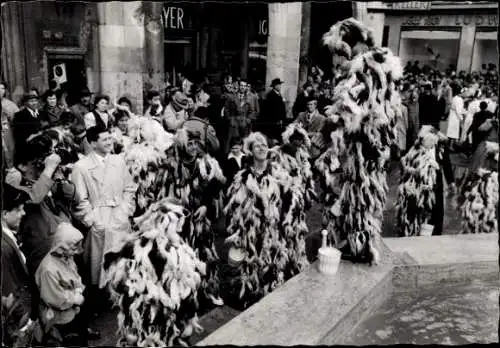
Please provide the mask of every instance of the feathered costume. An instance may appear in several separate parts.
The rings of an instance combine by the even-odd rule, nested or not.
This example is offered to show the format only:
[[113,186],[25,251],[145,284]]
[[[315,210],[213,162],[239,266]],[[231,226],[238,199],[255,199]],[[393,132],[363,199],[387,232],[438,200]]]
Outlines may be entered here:
[[[374,47],[373,31],[351,17],[334,25],[323,37],[323,42],[336,54],[346,56],[346,61],[343,66],[342,78],[334,89],[332,106],[327,107],[326,115],[334,121],[341,125],[340,129],[332,133],[332,140],[335,150],[330,150],[318,159],[316,167],[323,170],[322,177],[327,186],[329,200],[325,202],[325,221],[330,232],[330,239],[334,239],[337,248],[343,248],[343,253],[351,256],[354,261],[373,262],[378,258],[378,253],[373,245],[374,238],[380,234],[387,190],[385,166],[390,156],[390,148],[395,142],[395,127],[396,113],[401,112],[401,106],[394,83],[402,77],[402,69],[399,59],[387,48]],[[334,204],[331,198],[335,196],[336,187],[331,184],[340,185],[341,189]],[[333,173],[338,170],[337,178],[333,181]]]
[[[439,142],[445,139],[445,135],[433,130],[433,126],[423,126],[414,145],[401,160],[402,171],[401,182],[398,189],[398,196],[396,206],[396,210],[399,233],[400,236],[418,236],[422,225],[430,222],[436,201],[435,193],[438,177],[441,173],[440,166],[436,157],[436,148],[438,148],[438,156],[442,156],[443,152],[443,147],[438,145]],[[423,146],[425,141],[427,146]]]
[[[124,155],[134,180],[138,183],[136,217],[134,226],[137,232],[118,254],[112,254],[107,257],[105,267],[109,269],[109,280],[116,297],[120,298],[119,331],[121,337],[120,344],[131,344],[139,346],[184,345],[184,339],[190,336],[194,328],[200,329],[197,320],[198,304],[200,300],[223,304],[218,295],[219,283],[216,266],[218,259],[214,244],[214,234],[211,225],[222,211],[222,190],[225,180],[219,165],[209,154],[199,153],[189,162],[185,161],[187,144],[191,135],[181,128],[174,137],[163,130],[162,126],[155,120],[147,118],[133,119],[129,125],[129,134],[134,141]],[[149,285],[146,295],[139,292],[132,293],[124,285],[132,275]],[[162,314],[160,318],[141,321],[142,313],[149,310]],[[185,281],[185,286],[179,281],[187,277],[191,279]],[[178,279],[172,283],[171,277]],[[179,295],[182,300],[178,305]]]
[[497,207],[498,203],[498,174],[497,170],[499,155],[499,147],[498,143],[486,142],[486,160],[476,173],[472,173],[469,180],[464,185],[462,196],[464,200],[460,208],[462,219],[462,233],[468,234],[471,233],[493,233],[498,232]]
[[[238,270],[240,275],[232,279],[232,287],[245,308],[258,301],[269,292],[302,270],[307,263],[305,252],[305,236],[307,229],[305,222],[304,203],[303,198],[304,192],[297,183],[277,162],[269,161],[264,172],[260,174],[255,172],[251,165],[237,173],[228,191],[229,200],[225,208],[225,212],[228,217],[228,223],[227,230],[230,235],[225,241],[245,251],[245,257]],[[250,148],[260,134],[254,132],[244,141],[244,149],[246,153],[250,153]]]

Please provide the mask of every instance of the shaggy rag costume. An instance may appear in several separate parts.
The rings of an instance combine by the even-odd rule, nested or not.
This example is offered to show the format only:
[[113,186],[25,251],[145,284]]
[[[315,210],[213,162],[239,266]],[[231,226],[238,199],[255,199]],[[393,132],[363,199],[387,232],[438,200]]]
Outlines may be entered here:
[[143,215],[135,219],[136,232],[128,240],[119,253],[106,255],[105,266],[108,270],[110,289],[120,308],[118,316],[118,345],[144,347],[189,345],[185,341],[193,332],[202,330],[198,323],[197,312],[198,308],[197,293],[206,271],[206,265],[199,260],[195,252],[179,235],[188,223],[188,213],[177,200],[166,198],[151,205]]
[[446,140],[445,134],[440,133],[431,126],[423,126],[415,144],[401,160],[402,168],[401,182],[398,189],[398,196],[396,206],[396,210],[399,232],[399,236],[419,236],[422,224],[429,224],[434,225],[434,234],[441,234],[442,228],[444,211],[443,174],[450,185],[453,181],[453,174],[446,147],[442,142]]
[[[225,241],[244,251],[245,256],[238,269],[240,275],[234,278],[231,285],[245,308],[251,305],[291,277],[300,272],[307,263],[304,238],[307,231],[305,220],[303,195],[304,191],[288,173],[279,165],[275,162],[268,162],[267,168],[261,173],[257,173],[252,165],[238,172],[228,191],[229,200],[225,208],[225,212],[228,217],[228,223],[227,230],[230,235]],[[248,153],[248,144],[252,142],[252,133],[245,141],[246,152]]]
[[498,174],[497,170],[498,164],[499,150],[498,143],[486,142],[486,157],[487,161],[494,165],[487,166],[485,162],[476,173],[472,173],[468,181],[464,184],[463,191],[464,202],[461,205],[460,211],[463,219],[462,224],[462,233],[494,233],[498,231],[497,209],[498,201]]
[[178,130],[174,138],[158,126],[155,120],[144,119],[139,127],[132,127],[132,136],[139,138],[140,143],[131,145],[130,149],[125,156],[134,179],[139,185],[137,193],[138,213],[142,215],[151,204],[167,197],[178,199],[188,212],[187,220],[180,234],[190,247],[197,251],[200,258],[203,262],[207,262],[207,276],[202,278],[202,290],[198,293],[204,297],[199,300],[207,300],[217,304],[223,304],[218,295],[219,282],[216,265],[219,258],[215,249],[215,242],[214,225],[222,213],[223,205],[223,189],[226,181],[218,162],[207,153],[200,153],[189,161],[186,152],[188,140],[197,140],[203,146],[199,136],[191,133],[182,128]]
[[[325,222],[330,233],[330,239],[334,239],[336,247],[342,249],[344,255],[349,254],[356,261],[372,262],[377,259],[378,253],[374,248],[372,243],[375,237],[380,234],[387,190],[385,166],[390,154],[390,148],[395,142],[395,128],[396,114],[402,111],[394,83],[402,77],[402,69],[398,58],[387,48],[374,47],[372,30],[351,18],[335,24],[323,38],[323,42],[336,54],[345,56],[347,60],[343,67],[342,77],[334,90],[333,105],[327,108],[326,115],[334,121],[342,125],[341,129],[332,133],[332,142],[337,148],[320,158],[317,167],[323,169],[323,181],[328,182],[327,190],[331,199],[336,189],[332,184],[340,185],[341,189],[334,204],[330,199],[325,204]],[[335,181],[331,175],[338,169]]]

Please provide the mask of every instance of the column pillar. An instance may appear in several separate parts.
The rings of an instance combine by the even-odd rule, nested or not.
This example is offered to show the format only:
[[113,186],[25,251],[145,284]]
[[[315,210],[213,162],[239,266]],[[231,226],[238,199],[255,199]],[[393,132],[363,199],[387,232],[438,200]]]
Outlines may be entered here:
[[144,81],[148,74],[144,62],[145,33],[144,26],[144,10],[140,1],[130,2],[108,2],[98,3],[99,43],[101,92],[110,96],[113,103],[121,96],[126,96],[130,98],[137,113],[142,114],[143,106]]
[[1,17],[2,29],[2,36],[3,48],[1,56],[2,64],[2,75],[8,84],[11,99],[17,103],[21,100],[23,94],[28,87],[25,59],[25,53],[22,10],[20,2],[8,2],[2,5]]
[[144,53],[146,72],[144,84],[147,88],[145,89],[153,89],[163,93],[165,76],[164,67],[164,31],[161,19],[163,6],[163,2],[144,1],[143,5],[145,12],[144,21],[145,19],[145,28]]
[[291,111],[291,107],[296,98],[299,79],[299,65],[301,34],[302,10],[302,2],[293,2],[291,3],[271,3],[268,5],[269,13],[269,33],[267,47],[266,85],[269,86],[271,82],[274,78],[279,78],[284,81],[282,88],[282,94],[289,114]]
[[463,25],[462,27],[461,34],[457,67],[457,73],[462,70],[469,72],[471,65],[472,61],[475,36],[476,29],[475,25]]
[[353,17],[357,20],[363,23],[366,23],[367,18],[368,14],[367,9],[367,3],[365,2],[353,1],[352,5],[353,7]]

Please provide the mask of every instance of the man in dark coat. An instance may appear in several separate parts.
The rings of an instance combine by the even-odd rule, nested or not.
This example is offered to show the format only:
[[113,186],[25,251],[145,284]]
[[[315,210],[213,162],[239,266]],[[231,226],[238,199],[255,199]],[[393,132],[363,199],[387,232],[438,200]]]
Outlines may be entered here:
[[494,114],[487,110],[488,106],[487,102],[483,101],[480,104],[480,111],[474,114],[472,123],[467,132],[472,134],[472,151],[475,151],[480,143],[483,141],[487,134],[487,132],[481,132],[480,127],[485,121],[494,117]]
[[286,107],[281,94],[281,87],[283,83],[279,78],[272,79],[271,88],[263,104],[263,110],[262,115],[260,118],[260,131],[271,139],[281,141],[281,135],[283,132],[286,125]]
[[2,214],[1,218],[2,230],[1,257],[1,276],[2,310],[4,307],[3,298],[12,296],[14,301],[13,307],[10,307],[10,314],[5,317],[3,312],[1,317],[6,321],[2,323],[2,346],[13,346],[16,339],[15,334],[21,327],[27,324],[28,320],[28,315],[32,319],[36,319],[36,313],[32,312],[32,295],[30,291],[34,285],[30,283],[28,272],[25,261],[26,260],[19,247],[17,236],[17,231],[21,220],[24,214],[23,204],[29,199],[28,193],[18,190],[5,183],[2,187]]
[[427,125],[431,125],[438,129],[439,129],[439,124],[441,119],[441,115],[439,113],[440,108],[439,107],[437,98],[432,92],[432,85],[426,84],[424,86],[424,90],[423,94],[419,98],[419,118],[420,126]]
[[293,117],[296,118],[300,115],[298,114],[305,112],[307,109],[307,103],[308,99],[312,96],[314,92],[312,84],[311,84],[307,82],[303,86],[303,90],[297,97],[293,106],[292,111]]
[[26,154],[26,140],[32,135],[39,132],[42,127],[42,125],[38,110],[39,104],[39,97],[36,91],[32,90],[22,99],[27,106],[14,115],[12,126],[16,152],[15,163],[19,163],[22,156]]

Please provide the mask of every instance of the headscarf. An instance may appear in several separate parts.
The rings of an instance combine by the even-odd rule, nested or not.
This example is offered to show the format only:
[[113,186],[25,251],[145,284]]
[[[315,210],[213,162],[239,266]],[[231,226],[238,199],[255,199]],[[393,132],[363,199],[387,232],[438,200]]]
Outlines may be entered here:
[[70,247],[83,240],[83,236],[81,232],[68,222],[61,222],[56,229],[55,233],[52,239],[51,253],[66,254]]

